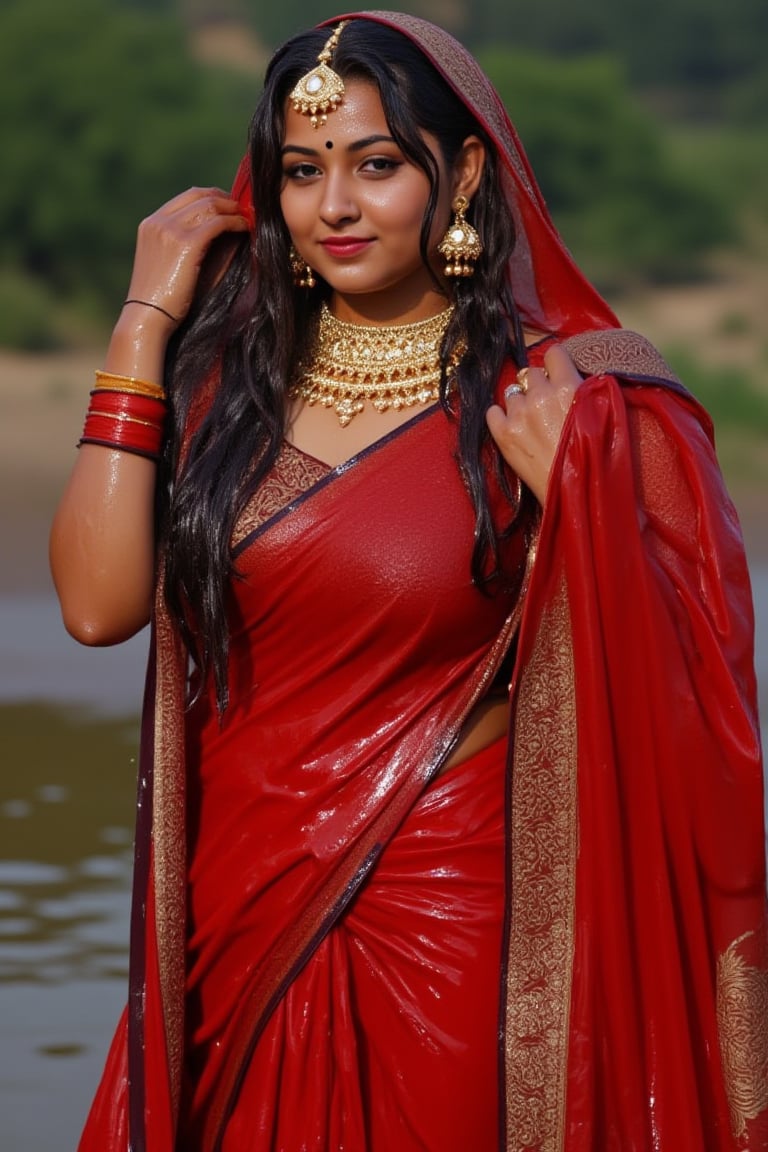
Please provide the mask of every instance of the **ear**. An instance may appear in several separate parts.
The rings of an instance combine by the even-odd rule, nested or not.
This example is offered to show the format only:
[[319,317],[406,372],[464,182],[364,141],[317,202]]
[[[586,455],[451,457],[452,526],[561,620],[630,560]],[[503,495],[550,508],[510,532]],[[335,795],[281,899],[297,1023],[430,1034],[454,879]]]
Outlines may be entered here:
[[486,150],[485,145],[479,137],[472,135],[465,139],[453,165],[452,197],[462,195],[471,201],[479,186],[482,176],[485,162]]

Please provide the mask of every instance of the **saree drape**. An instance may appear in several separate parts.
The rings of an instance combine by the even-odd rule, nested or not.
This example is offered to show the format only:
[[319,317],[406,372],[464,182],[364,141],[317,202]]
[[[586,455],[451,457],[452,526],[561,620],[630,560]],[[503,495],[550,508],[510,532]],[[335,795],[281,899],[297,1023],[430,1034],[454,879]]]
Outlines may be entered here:
[[506,1022],[507,1147],[599,1150],[678,1148],[716,1150],[768,1147],[768,994],[762,778],[752,659],[752,619],[749,586],[735,513],[724,490],[707,435],[693,404],[664,388],[619,386],[612,376],[595,376],[578,392],[554,473],[520,640],[510,810],[511,897],[507,959]]
[[[233,672],[234,710],[221,731],[201,713],[184,723],[185,660],[159,591],[142,742],[130,999],[80,1149],[170,1152],[177,1146],[206,1152],[340,1147],[391,1152],[503,1149],[507,1152],[650,1152],[668,1148],[726,1152],[768,1148],[768,986],[763,813],[749,583],[737,520],[715,462],[709,422],[644,341],[614,328],[613,314],[575,268],[552,225],[499,98],[460,44],[425,22],[391,13],[369,13],[417,42],[482,123],[498,152],[519,239],[508,277],[526,320],[563,340],[586,376],[563,431],[536,546],[524,531],[510,542],[509,567],[517,576],[505,593],[484,602],[468,582],[473,519],[455,462],[449,422],[433,411],[301,496],[240,550],[246,570],[235,626],[246,658]],[[407,1050],[395,1012],[366,1028],[366,1008],[387,986],[407,1010],[410,962],[424,979],[417,937],[442,974],[433,1001],[468,987],[472,1012],[421,1038],[454,1057],[392,1069],[385,1052]],[[431,783],[465,716],[511,652],[512,721],[506,745]],[[490,1002],[499,1019],[489,1086],[484,1041],[480,1080],[469,1093],[480,1115],[472,1144],[453,1110],[439,1111],[477,1037],[487,1035],[489,1003],[467,979],[469,937],[487,994],[489,949],[499,954]],[[366,912],[377,891],[408,887],[412,876],[438,914],[421,921],[413,900],[389,920]],[[432,946],[454,939],[435,925],[455,927],[466,962],[433,957]],[[440,870],[455,868],[472,899],[442,898]],[[419,857],[443,831],[467,856]],[[367,995],[358,1004],[361,954],[379,958]],[[324,1052],[319,1084],[310,1088],[307,1054]],[[281,563],[272,583],[258,574],[261,554]],[[243,165],[234,190],[249,209],[248,168]],[[413,938],[398,949],[394,921],[414,924]],[[293,769],[287,789],[270,772],[287,757]],[[260,645],[287,658],[279,677]],[[370,1118],[385,1084],[384,1122]],[[286,622],[303,625],[299,650]],[[287,713],[289,690],[303,711]],[[303,829],[288,845],[287,826]]]
[[[447,724],[443,710],[455,652],[437,678],[437,703],[407,684],[408,662],[390,630],[401,615],[411,654],[433,635],[397,603],[402,571],[391,586],[393,613],[382,633],[365,580],[359,608],[345,586],[344,662],[362,659],[369,678],[356,682],[346,723],[374,700],[377,720],[364,751],[353,737],[347,794],[321,774],[322,797],[305,786],[323,760],[280,724],[269,685],[241,664],[236,694],[247,713],[223,729],[201,722],[213,743],[199,787],[214,790],[188,810],[211,824],[190,858],[191,923],[186,1010],[196,1029],[183,1104],[184,1148],[261,1149],[305,1147],[462,1148],[467,1133],[451,1123],[454,1145],[429,1110],[394,1092],[379,1109],[360,1097],[360,1056],[341,1042],[358,1008],[343,996],[355,983],[354,952],[386,940],[395,920],[365,940],[365,874],[387,889],[389,856],[432,842],[470,890],[485,944],[496,956],[507,907],[501,989],[490,997],[502,1014],[501,1075],[471,1094],[486,1120],[500,1102],[503,1129],[475,1124],[476,1147],[590,1152],[672,1146],[718,1152],[766,1146],[766,964],[761,772],[754,702],[749,587],[737,522],[715,463],[707,426],[693,402],[668,384],[634,384],[600,373],[587,378],[572,409],[553,475],[524,609],[512,687],[511,762],[500,749],[426,787],[459,719],[501,659],[514,630],[516,597],[485,605],[487,631],[472,675],[460,668]],[[311,522],[325,541],[334,513],[353,534],[360,515],[368,544],[391,540],[398,491],[410,500],[420,479],[435,496],[417,530],[418,544],[438,559],[427,586],[437,612],[446,560],[434,527],[446,483],[454,467],[442,415],[432,412],[328,479],[255,536],[265,542],[274,528],[303,543]],[[142,989],[140,1138],[131,1146],[170,1150],[181,1083],[173,1058],[182,1024],[179,1004],[169,1006],[168,931],[173,885],[164,877],[161,908],[150,901]],[[121,1030],[82,1148],[125,1147],[125,1033]],[[266,780],[267,811],[250,810],[253,767],[286,755],[309,772],[296,797],[305,838],[289,846],[278,821],[288,797],[273,779]],[[336,746],[335,653],[317,670],[311,635],[293,663],[308,672],[306,737],[318,709]],[[485,868],[463,871],[450,841],[474,838],[441,801],[439,787],[471,788],[483,827]],[[285,553],[295,584],[325,616],[341,600],[330,570],[320,565],[310,537],[307,556]],[[418,963],[417,930],[407,948],[383,947],[387,963],[362,965],[370,985],[391,982],[407,1016],[409,983],[396,963]],[[385,710],[390,680],[414,709],[399,739]],[[477,1024],[458,1036],[489,1038],[488,999],[469,998]],[[424,1063],[401,1078],[424,1102],[435,1082]],[[453,591],[435,635],[464,637]],[[570,344],[585,362],[607,343],[603,337]],[[433,954],[429,988],[440,970],[463,993],[461,979]],[[424,867],[416,868],[426,903],[440,908]],[[284,628],[279,581],[266,615]],[[318,502],[316,497],[352,480],[343,501]],[[476,960],[487,993],[489,957],[474,940]],[[392,502],[376,536],[382,483]],[[437,920],[458,923],[460,905],[446,903]],[[372,758],[385,766],[383,779],[358,772]],[[497,901],[503,851],[507,860],[506,898]],[[401,931],[415,905],[395,900]],[[248,627],[265,626],[262,610],[242,613]],[[340,1045],[320,1059],[318,1034]],[[378,1037],[385,1053],[396,1011]],[[261,706],[271,714],[266,737],[257,718]],[[383,1132],[367,1119],[366,1103],[382,1118]],[[155,853],[167,836],[155,817]],[[322,1105],[301,1084],[314,1077]],[[424,819],[431,803],[440,814],[437,825]],[[452,1067],[436,1040],[440,1070]],[[241,882],[268,868],[268,881]],[[267,897],[248,907],[259,883]],[[161,644],[160,663],[177,658]],[[398,1119],[417,1117],[404,1135]],[[408,888],[407,867],[393,883]],[[243,840],[262,829],[257,846]]]

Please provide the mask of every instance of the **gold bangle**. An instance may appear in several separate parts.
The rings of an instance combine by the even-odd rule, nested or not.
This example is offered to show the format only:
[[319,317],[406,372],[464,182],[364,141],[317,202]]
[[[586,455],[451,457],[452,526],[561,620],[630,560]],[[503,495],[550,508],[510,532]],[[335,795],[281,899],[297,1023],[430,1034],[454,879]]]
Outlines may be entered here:
[[165,399],[165,391],[161,385],[145,381],[138,378],[116,374],[97,369],[95,373],[96,381],[96,387],[106,388],[112,386],[114,391],[116,385],[128,391],[138,394],[147,395],[157,399]]
[[154,400],[165,405],[167,401],[164,393],[157,394],[154,390],[151,392],[139,382],[135,386],[131,385],[117,385],[107,382],[100,384],[96,384],[94,388],[91,392],[91,395],[97,395],[100,391],[119,394],[142,396],[143,397]]

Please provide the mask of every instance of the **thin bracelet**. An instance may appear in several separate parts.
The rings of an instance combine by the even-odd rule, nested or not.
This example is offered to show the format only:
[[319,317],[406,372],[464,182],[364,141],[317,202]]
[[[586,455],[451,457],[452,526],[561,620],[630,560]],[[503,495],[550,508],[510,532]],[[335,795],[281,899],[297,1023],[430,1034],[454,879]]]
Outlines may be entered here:
[[136,304],[151,308],[156,310],[163,314],[175,323],[180,323],[179,319],[163,308],[151,302],[132,298],[128,298],[123,303],[123,307],[130,304]]

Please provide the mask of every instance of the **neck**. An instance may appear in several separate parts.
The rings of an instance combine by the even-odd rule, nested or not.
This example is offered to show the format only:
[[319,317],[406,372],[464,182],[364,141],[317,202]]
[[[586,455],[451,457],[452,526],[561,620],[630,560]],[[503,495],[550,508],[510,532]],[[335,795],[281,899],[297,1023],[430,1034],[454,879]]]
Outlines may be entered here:
[[368,326],[397,325],[415,323],[432,317],[444,311],[451,303],[447,293],[440,292],[436,289],[428,289],[410,297],[406,294],[392,294],[378,293],[370,295],[345,295],[334,292],[329,302],[329,311],[337,318],[347,323]]

